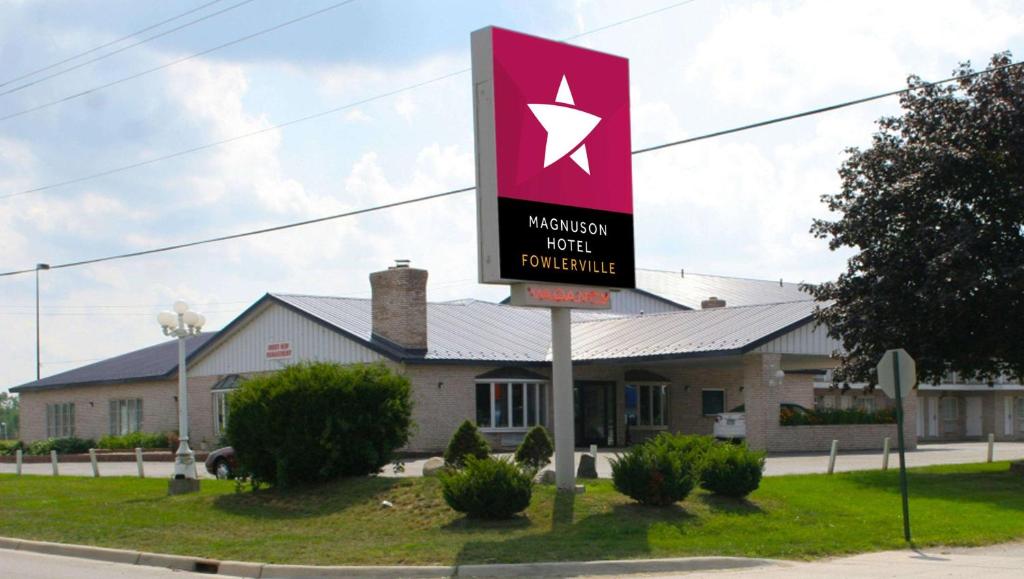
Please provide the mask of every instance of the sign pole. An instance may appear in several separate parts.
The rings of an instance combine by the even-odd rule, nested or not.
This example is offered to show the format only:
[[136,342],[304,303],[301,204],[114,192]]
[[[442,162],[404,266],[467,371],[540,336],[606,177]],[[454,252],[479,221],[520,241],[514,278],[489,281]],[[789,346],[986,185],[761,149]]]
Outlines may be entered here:
[[575,491],[575,476],[574,471],[575,461],[572,365],[571,336],[571,308],[551,307],[551,320],[553,381],[553,409],[555,448],[555,463],[556,485],[559,490]]
[[906,542],[911,543],[911,534],[909,516],[908,491],[905,458],[905,451],[903,426],[904,420],[903,416],[902,391],[898,352],[891,351],[894,371],[896,412],[898,428],[899,461],[900,471],[900,484],[902,500],[904,538]]

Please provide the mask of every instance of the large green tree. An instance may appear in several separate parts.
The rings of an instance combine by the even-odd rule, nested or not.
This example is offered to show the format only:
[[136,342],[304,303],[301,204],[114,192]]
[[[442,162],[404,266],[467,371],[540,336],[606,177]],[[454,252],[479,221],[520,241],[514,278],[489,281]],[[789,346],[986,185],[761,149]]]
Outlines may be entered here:
[[5,423],[5,431],[7,438],[14,439],[18,437],[19,427],[19,400],[17,396],[4,391],[0,393],[0,423]]
[[901,96],[902,115],[882,118],[869,148],[850,148],[839,172],[842,183],[841,191],[821,198],[839,218],[816,220],[810,230],[816,237],[828,239],[831,250],[849,246],[857,251],[836,281],[809,288],[816,298],[827,302],[818,308],[817,319],[826,325],[830,335],[842,341],[847,357],[837,374],[838,380],[873,379],[870,372],[885,349],[903,347],[916,359],[919,380],[934,383],[950,370],[991,380],[1002,373],[1024,377],[1024,67],[1013,65],[1009,52],[995,55],[987,71],[977,75],[967,62],[955,70],[956,82],[931,85],[914,76],[909,79],[909,90]]

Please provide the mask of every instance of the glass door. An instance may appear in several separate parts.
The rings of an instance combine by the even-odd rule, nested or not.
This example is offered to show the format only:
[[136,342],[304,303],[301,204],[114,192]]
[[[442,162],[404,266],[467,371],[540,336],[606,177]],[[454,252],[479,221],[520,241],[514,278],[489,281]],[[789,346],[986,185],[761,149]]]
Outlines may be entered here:
[[574,388],[575,443],[577,447],[587,447],[593,444],[601,447],[614,446],[616,441],[615,420],[616,413],[615,402],[615,382],[577,382]]

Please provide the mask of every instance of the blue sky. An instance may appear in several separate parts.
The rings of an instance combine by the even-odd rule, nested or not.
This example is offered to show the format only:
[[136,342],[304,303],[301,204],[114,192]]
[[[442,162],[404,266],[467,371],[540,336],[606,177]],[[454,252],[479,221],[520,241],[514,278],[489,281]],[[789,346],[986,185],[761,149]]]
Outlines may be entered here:
[[[469,32],[490,23],[554,38],[566,38],[671,5],[674,1],[424,2],[358,0],[316,18],[69,102],[0,123],[0,196],[234,136],[469,68]],[[277,131],[143,168],[0,202],[0,270],[107,255],[293,221],[473,184],[470,78],[467,73]],[[1024,55],[1024,12],[1014,2],[764,2],[699,0],[582,37],[572,42],[630,58],[634,149],[901,87],[909,73],[944,78],[962,60],[981,65],[997,50]],[[476,285],[474,199],[464,196],[255,238],[123,261],[43,273],[43,375],[164,340],[153,316],[180,296],[193,303],[218,329],[266,291],[368,296],[368,274],[404,257],[430,271],[429,299],[502,298],[503,289]],[[793,281],[821,281],[839,274],[847,257],[807,234],[811,219],[827,215],[818,197],[835,190],[844,147],[867,144],[877,118],[897,111],[895,99],[635,157],[634,170],[637,264],[648,267]],[[201,0],[159,2],[0,0],[0,83],[205,3]],[[0,99],[0,117],[141,71],[333,4],[329,1],[283,2],[256,0],[222,15]],[[34,378],[33,277],[0,278],[0,335],[8,353],[0,367],[0,389]],[[223,0],[178,23],[238,2]]]

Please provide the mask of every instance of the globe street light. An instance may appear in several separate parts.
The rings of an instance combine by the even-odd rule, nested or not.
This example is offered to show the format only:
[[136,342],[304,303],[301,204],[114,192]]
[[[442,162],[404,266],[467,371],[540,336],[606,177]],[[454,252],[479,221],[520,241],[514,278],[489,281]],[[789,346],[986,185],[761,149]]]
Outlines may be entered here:
[[189,446],[187,388],[186,343],[187,337],[199,334],[206,319],[200,314],[191,310],[183,300],[174,302],[173,311],[160,312],[157,319],[162,328],[164,335],[178,339],[178,368],[179,378],[178,382],[179,428],[179,446],[176,452],[174,474],[170,487],[171,494],[198,491],[198,481],[194,455]]

